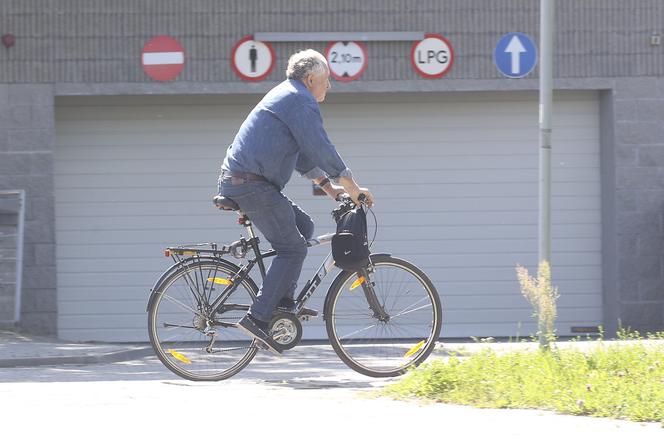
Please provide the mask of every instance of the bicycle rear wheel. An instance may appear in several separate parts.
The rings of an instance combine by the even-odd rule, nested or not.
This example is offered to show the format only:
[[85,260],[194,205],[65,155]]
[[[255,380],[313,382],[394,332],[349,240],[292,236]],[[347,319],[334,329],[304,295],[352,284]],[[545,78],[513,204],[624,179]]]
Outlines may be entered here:
[[378,301],[388,316],[381,318],[371,309],[358,273],[342,272],[329,290],[325,306],[325,316],[327,333],[332,346],[342,361],[355,371],[371,377],[392,377],[402,374],[407,370],[422,363],[434,349],[442,324],[442,310],[438,293],[428,277],[414,265],[404,260],[388,256],[379,256],[372,258],[373,270],[368,274]]
[[194,381],[216,381],[231,377],[244,368],[255,356],[257,349],[253,340],[233,326],[246,312],[256,297],[257,287],[252,280],[245,278],[219,310],[213,314],[207,308],[230,283],[238,269],[234,264],[220,260],[194,260],[178,268],[154,289],[148,311],[148,325],[150,341],[158,357],[167,368],[179,376]]

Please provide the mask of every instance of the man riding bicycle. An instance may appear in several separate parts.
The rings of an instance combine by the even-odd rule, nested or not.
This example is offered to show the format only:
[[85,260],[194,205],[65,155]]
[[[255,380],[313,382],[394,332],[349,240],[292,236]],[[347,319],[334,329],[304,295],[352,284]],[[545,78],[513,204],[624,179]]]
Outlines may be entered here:
[[323,101],[330,86],[329,78],[330,74],[326,59],[319,52],[309,49],[293,54],[289,59],[286,74],[287,79],[268,92],[245,119],[226,154],[219,179],[219,194],[233,199],[269,242],[277,254],[271,263],[256,299],[245,316],[238,322],[238,327],[277,355],[283,352],[269,334],[269,323],[277,307],[289,309],[294,306],[293,296],[307,251],[307,240],[313,237],[314,224],[309,215],[291,201],[281,192],[295,170],[321,187],[333,199],[346,192],[356,204],[360,194],[365,194],[367,206],[373,205],[373,197],[368,189],[359,187],[324,130],[318,103]]

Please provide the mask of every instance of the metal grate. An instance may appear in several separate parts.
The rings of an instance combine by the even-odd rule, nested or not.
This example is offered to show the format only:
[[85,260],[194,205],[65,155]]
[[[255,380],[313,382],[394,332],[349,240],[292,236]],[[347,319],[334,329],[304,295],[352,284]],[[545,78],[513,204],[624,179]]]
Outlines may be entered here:
[[12,191],[0,191],[0,323],[17,323],[20,318],[23,245],[23,233],[25,194],[24,190],[14,190]]

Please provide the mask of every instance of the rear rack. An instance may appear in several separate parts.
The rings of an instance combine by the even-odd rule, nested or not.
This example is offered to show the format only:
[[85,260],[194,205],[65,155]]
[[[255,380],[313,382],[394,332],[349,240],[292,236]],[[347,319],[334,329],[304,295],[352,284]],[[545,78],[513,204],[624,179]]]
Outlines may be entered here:
[[[198,258],[203,257],[219,257],[230,254],[237,259],[244,259],[248,251],[254,243],[257,245],[259,241],[257,237],[247,240],[243,236],[241,239],[227,245],[219,245],[213,242],[181,245],[171,247],[167,247],[164,251],[164,256],[173,258],[176,262],[180,262],[182,256],[189,256]],[[327,233],[307,241],[307,247],[313,247],[330,243],[334,235],[333,233]],[[277,254],[272,250],[261,253],[263,257],[267,257]]]
[[249,247],[248,242],[243,238],[228,245],[219,246],[215,243],[203,243],[184,245],[180,245],[172,247],[167,247],[164,252],[165,257],[172,257],[175,259],[179,256],[221,256],[230,254],[239,259],[244,258]]

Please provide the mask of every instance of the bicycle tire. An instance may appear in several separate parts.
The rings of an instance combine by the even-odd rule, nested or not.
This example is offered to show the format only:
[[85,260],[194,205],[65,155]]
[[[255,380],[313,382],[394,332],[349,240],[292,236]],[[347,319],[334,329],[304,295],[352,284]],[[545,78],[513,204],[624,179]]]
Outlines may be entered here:
[[[216,327],[218,336],[210,353],[200,346],[209,344],[211,338],[203,332],[203,317],[193,295],[196,291],[212,301],[212,294],[220,291],[225,284],[235,276],[239,268],[235,265],[224,260],[209,259],[189,261],[164,276],[153,290],[148,306],[148,326],[150,342],[159,360],[171,371],[182,378],[194,381],[218,381],[232,377],[248,365],[257,353],[256,342],[234,327]],[[255,299],[258,289],[255,283],[246,276],[225,304],[232,303],[249,307]],[[208,315],[208,319],[230,322],[237,322],[247,310],[236,309],[220,314]]]
[[372,258],[373,265],[369,276],[380,303],[390,316],[389,320],[380,320],[376,318],[370,308],[361,286],[351,287],[358,279],[358,273],[343,270],[332,284],[326,298],[324,313],[327,333],[333,348],[341,360],[352,369],[362,374],[373,377],[392,377],[400,375],[424,362],[435,347],[442,325],[442,306],[436,289],[425,273],[411,263],[399,258],[381,254]]

